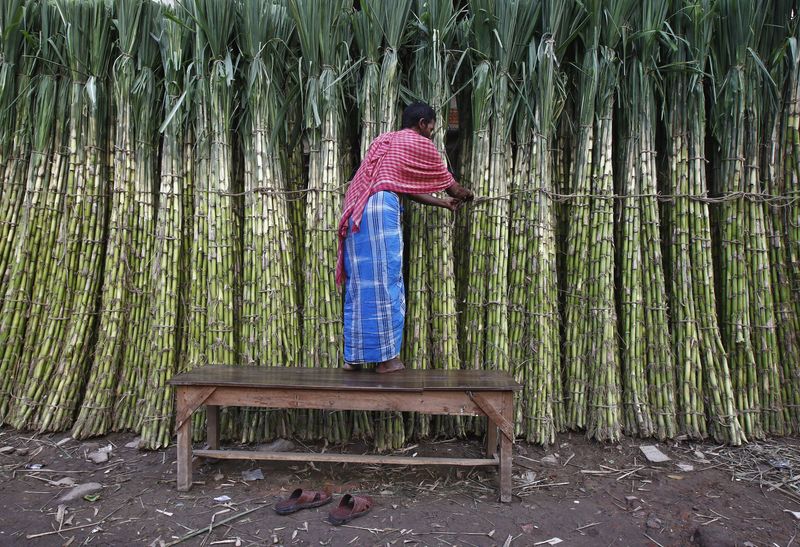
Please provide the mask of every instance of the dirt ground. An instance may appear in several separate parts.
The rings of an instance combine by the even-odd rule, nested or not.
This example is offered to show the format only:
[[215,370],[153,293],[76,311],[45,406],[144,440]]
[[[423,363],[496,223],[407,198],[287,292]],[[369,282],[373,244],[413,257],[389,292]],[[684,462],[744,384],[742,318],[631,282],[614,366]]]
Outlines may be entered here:
[[[576,434],[561,434],[554,446],[544,449],[520,443],[515,444],[514,499],[509,505],[498,503],[494,470],[438,467],[385,467],[195,460],[194,487],[186,494],[175,491],[175,447],[155,452],[138,451],[134,435],[116,434],[83,443],[63,435],[42,436],[0,428],[0,545],[244,545],[422,545],[451,546],[619,545],[790,546],[797,541],[800,503],[800,442],[796,439],[754,443],[737,449],[685,442],[655,444],[671,460],[656,464],[646,460],[639,446],[653,442],[628,439],[617,445],[601,445]],[[370,513],[338,528],[325,521],[332,504],[282,517],[274,513],[271,505],[297,487],[330,489],[337,504],[340,493],[353,492],[371,495],[377,504]],[[446,439],[405,448],[404,454],[481,457],[481,443],[477,440]],[[70,501],[61,501],[75,486],[95,482],[99,489]],[[327,447],[327,451],[364,452],[366,448],[355,444],[344,447]],[[95,463],[85,458],[98,448],[109,460]],[[244,480],[243,473],[260,469],[264,479]],[[323,446],[307,446],[295,440],[295,449],[321,451]]]

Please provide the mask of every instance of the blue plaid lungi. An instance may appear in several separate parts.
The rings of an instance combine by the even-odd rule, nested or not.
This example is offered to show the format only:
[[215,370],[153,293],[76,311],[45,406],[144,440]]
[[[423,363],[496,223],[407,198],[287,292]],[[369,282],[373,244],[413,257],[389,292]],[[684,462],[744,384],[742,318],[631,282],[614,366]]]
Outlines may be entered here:
[[344,358],[347,363],[378,363],[398,356],[401,350],[405,313],[405,298],[402,265],[403,246],[401,222],[401,208],[399,196],[393,192],[382,191],[372,195],[367,202],[358,232],[352,233],[352,220],[344,246],[344,264],[346,275],[344,313]]

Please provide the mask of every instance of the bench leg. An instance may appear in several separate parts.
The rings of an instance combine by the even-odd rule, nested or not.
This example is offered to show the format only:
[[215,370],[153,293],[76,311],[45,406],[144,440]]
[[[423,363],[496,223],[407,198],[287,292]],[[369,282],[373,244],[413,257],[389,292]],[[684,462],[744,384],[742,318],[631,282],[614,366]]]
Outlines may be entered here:
[[206,406],[207,418],[207,443],[210,450],[218,450],[220,445],[219,442],[219,406],[213,405]]
[[[178,491],[188,491],[192,485],[192,421],[190,416],[178,427],[177,434],[177,487]],[[183,415],[189,403],[187,388],[177,388],[177,415]]]
[[[512,455],[513,447],[512,440],[501,434],[500,437],[500,471],[499,475],[500,481],[500,501],[506,503],[512,501]],[[502,396],[503,401],[501,406],[502,410],[502,415],[513,424],[514,417],[513,400],[513,393],[504,393]]]
[[486,453],[488,458],[491,458],[497,455],[498,441],[498,429],[492,420],[489,418],[487,421],[486,446]]

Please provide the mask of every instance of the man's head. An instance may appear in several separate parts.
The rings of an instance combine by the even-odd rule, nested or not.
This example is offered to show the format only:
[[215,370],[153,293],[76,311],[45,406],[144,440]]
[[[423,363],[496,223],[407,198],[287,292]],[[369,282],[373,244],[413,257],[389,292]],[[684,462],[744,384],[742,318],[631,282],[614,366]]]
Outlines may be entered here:
[[406,107],[403,112],[402,119],[402,129],[411,129],[423,136],[430,139],[432,136],[435,126],[435,112],[431,106],[423,102],[416,102]]

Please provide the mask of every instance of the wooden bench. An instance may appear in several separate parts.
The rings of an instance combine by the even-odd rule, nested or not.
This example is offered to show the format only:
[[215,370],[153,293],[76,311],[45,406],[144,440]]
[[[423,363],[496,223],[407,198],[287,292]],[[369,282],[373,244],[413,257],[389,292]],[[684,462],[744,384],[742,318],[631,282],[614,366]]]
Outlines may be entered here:
[[[522,387],[507,374],[501,372],[462,370],[411,370],[385,375],[378,375],[371,371],[355,372],[338,369],[238,366],[207,366],[174,376],[170,383],[176,388],[177,406],[177,490],[188,491],[192,484],[192,455],[222,459],[331,462],[411,465],[499,466],[500,499],[504,502],[511,502],[512,446],[514,435],[513,395]],[[381,455],[335,454],[219,450],[219,406],[241,406],[295,409],[384,411],[412,411],[421,413],[487,417],[486,458],[408,457]],[[207,450],[192,450],[192,413],[203,405],[207,408]]]

